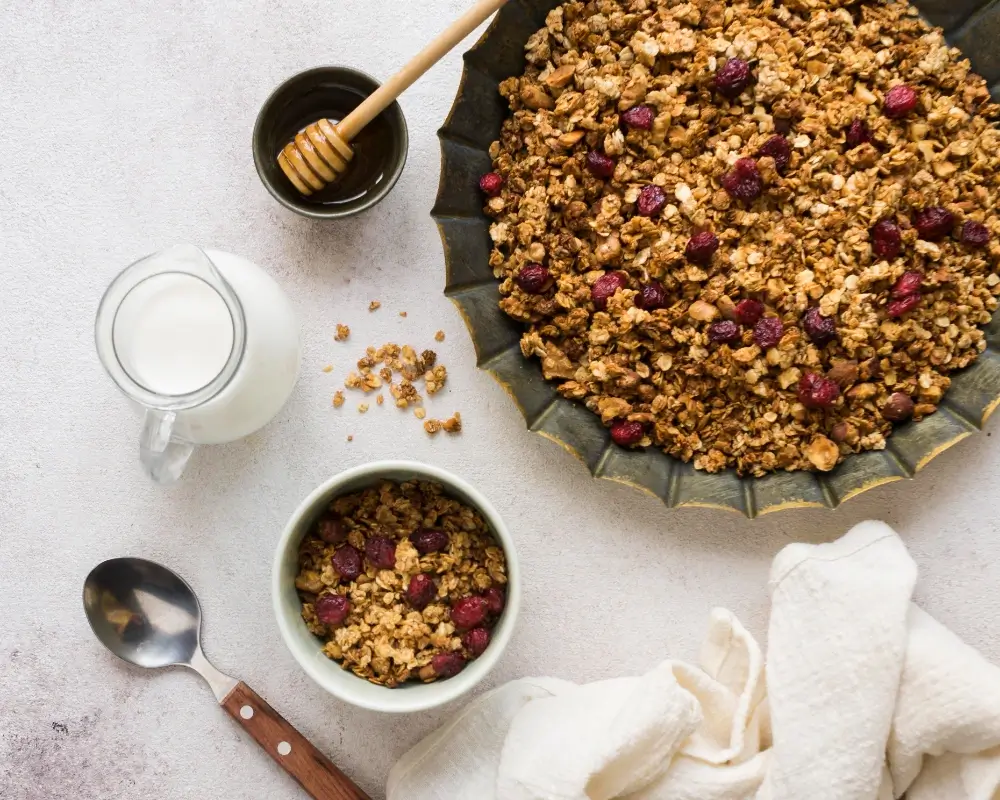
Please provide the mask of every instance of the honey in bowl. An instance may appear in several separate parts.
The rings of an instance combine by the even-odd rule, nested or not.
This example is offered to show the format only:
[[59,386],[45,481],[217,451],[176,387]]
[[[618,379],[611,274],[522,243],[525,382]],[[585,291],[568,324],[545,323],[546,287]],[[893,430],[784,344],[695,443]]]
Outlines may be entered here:
[[[302,198],[303,203],[324,206],[336,206],[361,201],[368,195],[379,191],[387,173],[393,167],[394,139],[393,132],[385,114],[381,114],[365,127],[351,143],[354,155],[345,172],[322,189]],[[287,129],[277,129],[278,144],[274,153],[275,160],[286,142],[291,140],[319,116],[327,118],[331,124],[337,124],[365,99],[364,94],[349,86],[316,86],[309,94],[318,94],[322,97],[303,98],[310,112],[288,117]]]

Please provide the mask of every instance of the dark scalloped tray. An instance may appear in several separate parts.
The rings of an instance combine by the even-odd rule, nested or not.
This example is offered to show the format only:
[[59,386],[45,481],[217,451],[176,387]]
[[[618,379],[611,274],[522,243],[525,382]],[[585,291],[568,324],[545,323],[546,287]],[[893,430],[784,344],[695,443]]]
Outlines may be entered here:
[[[523,359],[518,345],[522,327],[498,309],[499,287],[488,265],[491,244],[477,184],[480,175],[491,170],[488,147],[498,136],[507,109],[497,91],[500,80],[524,72],[524,44],[560,0],[510,0],[474,47],[464,55],[464,69],[455,102],[439,134],[442,156],[439,190],[432,214],[441,232],[446,262],[446,295],[453,300],[465,319],[475,346],[478,366],[490,372],[515,400],[530,430],[552,439],[581,459],[595,476],[628,484],[657,496],[668,506],[702,506],[736,511],[750,517],[791,507],[833,507],[875,486],[913,476],[939,454],[981,427],[1000,401],[1000,312],[988,328],[989,349],[971,366],[956,375],[939,411],[924,420],[897,428],[884,451],[870,451],[850,457],[831,473],[776,473],[760,478],[740,478],[733,470],[715,474],[703,473],[655,448],[635,452],[614,446],[598,417],[579,404],[560,397],[552,384],[543,379],[538,361]],[[1000,84],[1000,2],[981,5],[973,0],[919,0],[915,4],[931,23],[944,27],[949,41],[971,59],[974,68],[987,79],[996,98]]]

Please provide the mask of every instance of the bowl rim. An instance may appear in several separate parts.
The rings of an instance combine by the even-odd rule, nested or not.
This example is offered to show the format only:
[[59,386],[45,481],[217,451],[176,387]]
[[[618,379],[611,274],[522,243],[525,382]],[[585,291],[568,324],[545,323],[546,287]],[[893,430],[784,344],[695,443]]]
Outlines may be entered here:
[[261,182],[273,198],[281,205],[299,215],[316,220],[327,220],[344,219],[366,211],[384,199],[391,191],[401,176],[408,159],[409,145],[408,127],[405,116],[398,101],[394,101],[382,113],[398,118],[398,131],[401,147],[401,156],[389,175],[382,190],[370,196],[361,204],[348,210],[338,210],[334,208],[324,211],[322,207],[315,207],[291,201],[278,192],[266,170],[259,144],[262,138],[263,122],[267,113],[293,82],[315,74],[350,74],[371,82],[377,88],[383,84],[369,73],[349,66],[331,64],[315,66],[290,75],[271,91],[261,106],[256,118],[251,137],[251,148],[255,169]]
[[[292,513],[278,540],[272,565],[271,582],[272,607],[282,640],[296,662],[316,684],[337,698],[354,706],[387,713],[408,713],[426,710],[452,701],[469,691],[489,673],[503,654],[516,626],[520,608],[521,592],[520,573],[514,541],[499,514],[487,498],[465,480],[442,468],[411,460],[379,460],[355,466],[331,476],[310,492]],[[385,475],[392,472],[413,472],[415,479],[430,480],[466,495],[488,523],[498,543],[504,551],[507,567],[506,605],[501,620],[493,630],[494,636],[485,652],[455,677],[431,684],[435,690],[423,693],[424,697],[415,697],[405,689],[392,689],[372,684],[329,661],[329,665],[353,679],[379,689],[376,700],[347,691],[339,683],[327,680],[323,670],[316,666],[327,662],[305,658],[292,631],[293,621],[302,617],[290,618],[281,602],[288,588],[282,578],[283,561],[303,520],[315,511],[319,503],[336,495],[337,489],[354,480],[369,478],[373,483],[381,479],[396,480]]]

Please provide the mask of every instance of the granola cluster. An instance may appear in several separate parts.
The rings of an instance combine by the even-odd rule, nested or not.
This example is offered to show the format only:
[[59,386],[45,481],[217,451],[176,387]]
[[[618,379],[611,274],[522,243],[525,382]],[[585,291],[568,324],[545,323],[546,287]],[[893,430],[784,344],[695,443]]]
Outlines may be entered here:
[[396,482],[384,481],[373,487],[336,498],[301,544],[296,585],[302,600],[302,616],[310,630],[324,641],[324,653],[352,672],[377,684],[394,687],[410,680],[430,681],[453,676],[488,647],[491,627],[504,610],[506,575],[505,555],[478,511],[446,495],[440,485],[425,481]]
[[503,312],[527,325],[520,346],[565,397],[581,401],[604,420],[619,445],[655,446],[708,472],[730,467],[756,476],[773,470],[830,469],[851,453],[883,448],[894,423],[934,412],[956,371],[985,350],[984,326],[997,306],[1000,219],[994,213],[1000,170],[1000,133],[992,126],[1000,111],[966,60],[904,2],[851,3],[840,0],[691,1],[572,0],[555,9],[526,45],[526,73],[500,84],[512,111],[491,151],[495,171],[482,178]]

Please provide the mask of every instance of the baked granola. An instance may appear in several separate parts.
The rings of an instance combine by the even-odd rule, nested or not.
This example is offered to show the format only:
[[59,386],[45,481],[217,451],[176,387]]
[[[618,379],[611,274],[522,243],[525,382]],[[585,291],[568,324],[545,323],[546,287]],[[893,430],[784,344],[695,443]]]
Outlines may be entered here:
[[703,470],[762,474],[775,470],[829,470],[851,453],[883,448],[894,424],[933,413],[950,385],[950,373],[971,363],[986,346],[983,329],[997,306],[1000,221],[994,212],[1000,169],[1000,135],[993,126],[1000,111],[967,61],[904,2],[854,3],[829,0],[655,2],[651,0],[572,0],[556,8],[526,45],[527,71],[499,86],[512,111],[491,151],[495,171],[482,178],[503,311],[526,326],[520,345],[564,396],[582,402],[610,427],[613,440],[625,446],[657,446]]
[[478,511],[446,495],[439,484],[422,481],[397,482],[383,481],[374,487],[335,498],[300,546],[296,584],[302,603],[302,616],[309,630],[324,641],[323,652],[355,674],[377,684],[395,687],[409,680],[429,681],[453,676],[488,647],[491,627],[504,610],[506,577],[505,555]]

